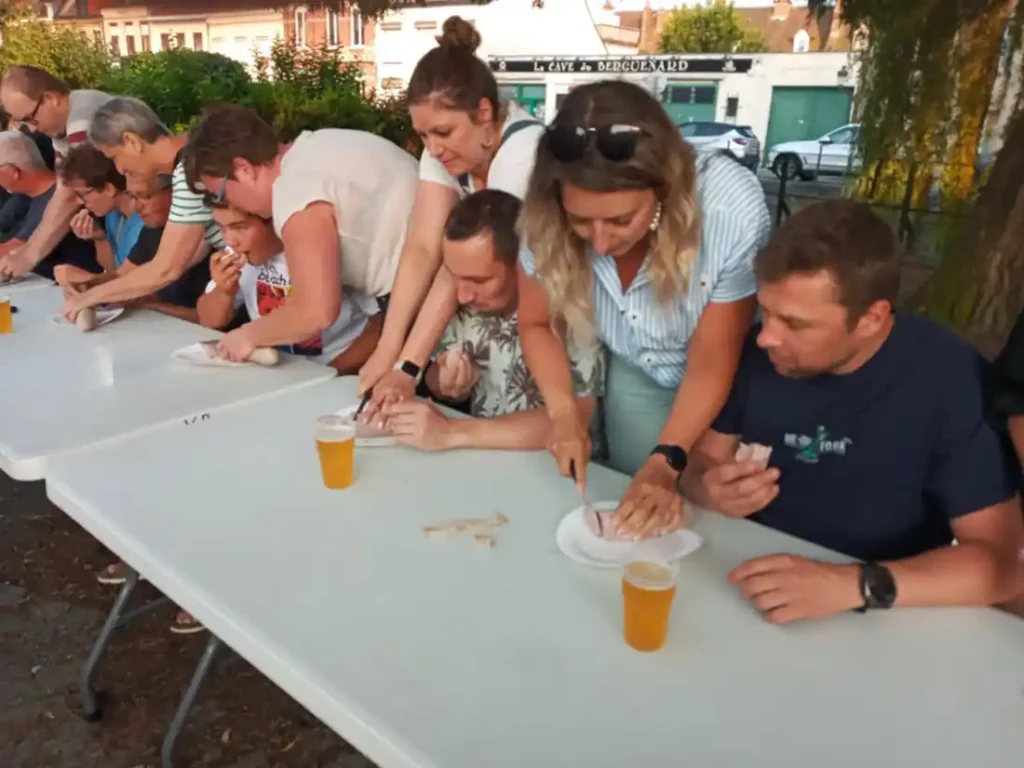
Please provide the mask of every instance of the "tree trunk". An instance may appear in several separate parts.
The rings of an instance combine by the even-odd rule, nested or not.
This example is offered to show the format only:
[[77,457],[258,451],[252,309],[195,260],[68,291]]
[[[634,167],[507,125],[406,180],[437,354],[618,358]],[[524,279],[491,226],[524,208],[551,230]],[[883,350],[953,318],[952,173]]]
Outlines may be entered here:
[[919,307],[932,317],[951,326],[962,333],[986,355],[994,355],[1004,342],[1014,320],[1024,304],[1024,110],[1019,110],[1007,126],[1004,144],[994,163],[988,183],[980,194],[959,239],[958,247],[950,252],[923,290]]

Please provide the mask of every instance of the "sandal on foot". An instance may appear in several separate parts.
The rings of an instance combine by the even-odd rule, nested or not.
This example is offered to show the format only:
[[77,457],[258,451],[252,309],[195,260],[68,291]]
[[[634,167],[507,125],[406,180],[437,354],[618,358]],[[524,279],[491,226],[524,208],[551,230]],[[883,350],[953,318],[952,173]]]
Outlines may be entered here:
[[204,626],[188,613],[184,612],[179,612],[174,621],[170,627],[170,631],[175,634],[184,635],[195,634],[204,631]]

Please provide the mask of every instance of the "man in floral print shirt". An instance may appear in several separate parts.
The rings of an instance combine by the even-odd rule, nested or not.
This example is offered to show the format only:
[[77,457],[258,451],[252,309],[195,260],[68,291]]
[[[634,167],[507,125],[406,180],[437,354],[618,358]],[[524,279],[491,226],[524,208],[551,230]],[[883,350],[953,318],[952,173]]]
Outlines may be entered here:
[[[425,372],[424,383],[432,398],[447,404],[466,407],[472,419],[449,419],[431,402],[419,400],[393,404],[385,409],[387,425],[401,443],[427,450],[444,450],[456,448],[543,450],[547,444],[549,424],[539,391],[526,366],[520,345],[517,315],[517,257],[519,246],[516,225],[521,202],[510,194],[496,190],[483,190],[465,198],[453,209],[446,224],[442,249],[444,264],[456,279],[459,308],[452,318],[438,348],[438,353]],[[605,362],[603,349],[597,343],[590,348],[570,350],[576,394],[589,420],[598,397],[603,394]]]

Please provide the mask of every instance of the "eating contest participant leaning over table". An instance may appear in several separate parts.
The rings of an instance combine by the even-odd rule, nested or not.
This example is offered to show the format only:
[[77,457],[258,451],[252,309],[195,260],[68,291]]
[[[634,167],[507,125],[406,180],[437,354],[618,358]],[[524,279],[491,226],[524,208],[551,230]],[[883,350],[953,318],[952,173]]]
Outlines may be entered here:
[[380,344],[361,372],[360,394],[372,388],[373,396],[363,414],[371,420],[385,400],[412,399],[417,384],[457,305],[455,280],[442,264],[441,245],[445,221],[458,200],[482,189],[497,189],[523,199],[542,125],[516,104],[499,102],[497,83],[488,65],[474,54],[481,37],[470,23],[456,16],[445,21],[437,46],[420,59],[411,76],[407,94],[413,126],[426,145],[420,160],[416,199]]
[[770,234],[770,221],[761,187],[753,173],[718,155],[697,159],[658,101],[641,87],[624,81],[602,81],[571,90],[540,143],[524,206],[519,319],[522,350],[552,419],[552,450],[562,475],[574,474],[582,487],[591,451],[589,428],[576,406],[564,340],[552,325],[552,320],[580,340],[596,335],[609,349],[603,416],[611,468],[634,476],[613,521],[624,536],[650,536],[677,527],[682,516],[682,502],[675,485],[689,450],[725,403],[756,308],[752,258]]

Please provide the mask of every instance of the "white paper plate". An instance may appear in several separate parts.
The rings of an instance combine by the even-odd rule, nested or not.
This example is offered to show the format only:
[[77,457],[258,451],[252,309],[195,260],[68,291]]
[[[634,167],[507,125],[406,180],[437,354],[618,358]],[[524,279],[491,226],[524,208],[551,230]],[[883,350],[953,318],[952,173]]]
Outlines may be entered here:
[[171,354],[171,358],[179,362],[202,367],[247,367],[255,364],[248,362],[236,362],[224,359],[208,352],[206,345],[212,342],[200,342],[174,350]]
[[[354,416],[359,405],[351,405],[336,412],[337,415],[349,420],[357,431],[356,446],[373,447],[391,447],[397,445],[397,440],[393,436],[387,435],[382,436],[377,434],[377,430],[370,426],[355,421]],[[369,429],[375,434],[369,435],[365,434]]]
[[[560,550],[569,558],[584,565],[603,568],[619,568],[634,560],[674,561],[694,552],[702,546],[704,540],[693,531],[684,528],[657,538],[636,542],[610,542],[597,537],[587,526],[584,519],[584,507],[580,506],[569,513],[562,519],[556,531],[556,542]],[[619,502],[597,502],[592,505],[599,510],[615,509]]]
[[[95,309],[95,322],[94,329],[98,328],[111,322],[121,316],[125,311],[123,307],[115,307],[107,309]],[[58,313],[52,316],[52,321],[57,324],[68,327],[78,327],[73,323],[68,321],[63,315]]]

